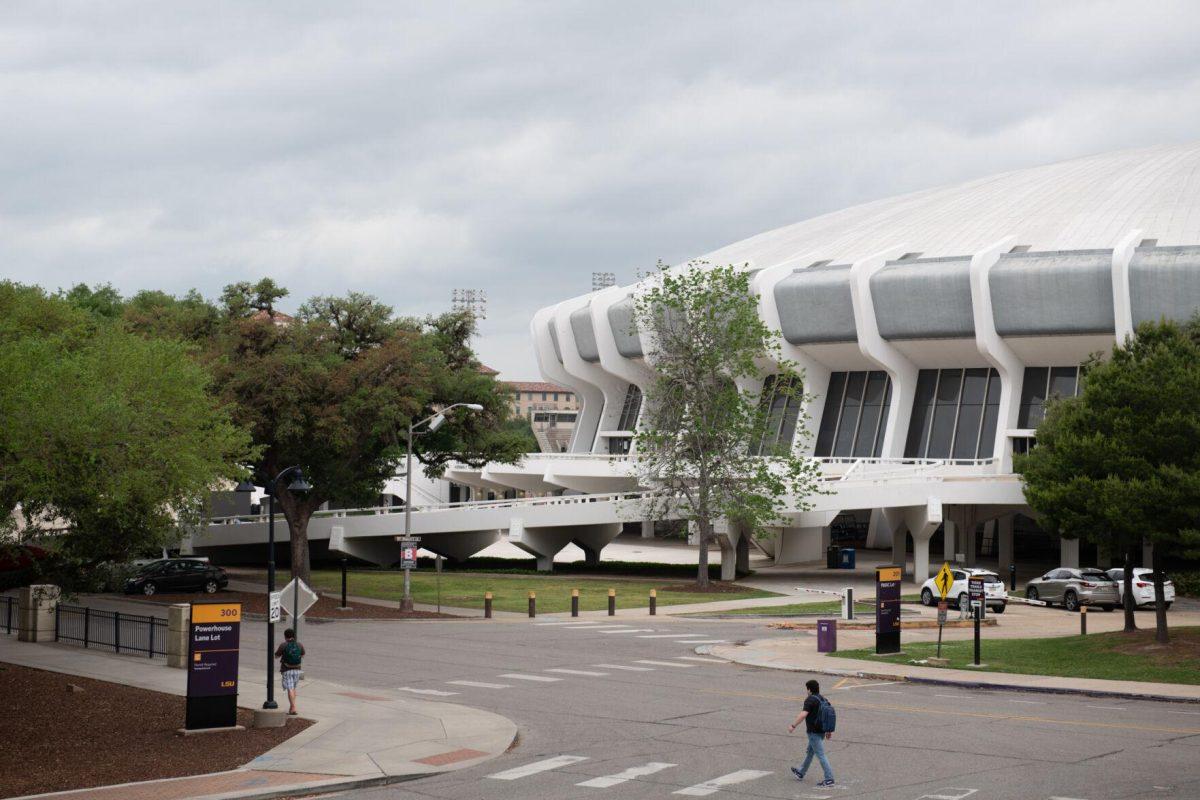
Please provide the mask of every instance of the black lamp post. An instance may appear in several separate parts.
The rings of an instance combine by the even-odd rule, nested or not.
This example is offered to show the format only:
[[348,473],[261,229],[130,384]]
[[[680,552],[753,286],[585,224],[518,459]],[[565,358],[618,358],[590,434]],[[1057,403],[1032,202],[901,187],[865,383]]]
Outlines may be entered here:
[[[269,548],[268,563],[268,599],[275,590],[275,576],[276,570],[274,520],[275,515],[274,504],[274,496],[279,484],[289,476],[292,480],[288,487],[289,492],[297,494],[305,494],[312,488],[305,479],[300,466],[293,466],[282,471],[267,485],[268,505],[268,544]],[[274,698],[274,679],[275,624],[268,613],[267,682],[267,698],[263,705],[263,709],[277,709],[278,705]]]

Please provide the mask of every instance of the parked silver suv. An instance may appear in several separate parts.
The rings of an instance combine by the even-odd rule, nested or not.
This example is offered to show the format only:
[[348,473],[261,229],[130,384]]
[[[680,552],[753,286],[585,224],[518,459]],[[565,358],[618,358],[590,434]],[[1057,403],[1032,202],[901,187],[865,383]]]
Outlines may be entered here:
[[1081,605],[1094,605],[1111,612],[1120,602],[1116,582],[1104,572],[1096,568],[1058,568],[1030,581],[1026,590],[1026,597],[1035,600],[1042,600],[1048,604],[1061,603],[1068,611],[1077,611]]

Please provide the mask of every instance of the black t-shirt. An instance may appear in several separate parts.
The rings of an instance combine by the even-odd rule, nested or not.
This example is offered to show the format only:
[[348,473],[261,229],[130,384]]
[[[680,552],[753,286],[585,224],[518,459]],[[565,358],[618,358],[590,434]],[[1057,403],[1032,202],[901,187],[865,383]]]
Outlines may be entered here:
[[821,703],[818,695],[814,695],[810,694],[804,701],[803,706],[803,711],[808,712],[805,718],[806,730],[809,733],[823,733],[819,723],[819,712]]

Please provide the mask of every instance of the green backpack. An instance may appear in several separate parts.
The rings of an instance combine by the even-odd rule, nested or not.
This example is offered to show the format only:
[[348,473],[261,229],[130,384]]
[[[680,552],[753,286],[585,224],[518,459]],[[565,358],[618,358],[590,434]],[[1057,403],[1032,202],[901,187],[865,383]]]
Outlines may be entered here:
[[302,652],[300,644],[296,640],[292,640],[285,643],[282,652],[282,661],[284,665],[291,667],[300,667],[302,658]]

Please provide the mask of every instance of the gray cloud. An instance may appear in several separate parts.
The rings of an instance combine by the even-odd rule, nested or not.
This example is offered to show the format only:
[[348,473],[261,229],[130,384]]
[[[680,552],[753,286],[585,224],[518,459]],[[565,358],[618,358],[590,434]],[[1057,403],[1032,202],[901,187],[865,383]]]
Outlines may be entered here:
[[1200,12],[1193,3],[567,3],[47,3],[0,5],[0,263],[5,277],[50,286],[110,281],[126,292],[152,287],[217,293],[225,282],[270,274],[291,288],[296,303],[311,294],[369,290],[409,314],[444,309],[453,286],[485,288],[491,303],[478,349],[510,378],[534,376],[526,324],[536,307],[588,290],[593,270],[615,271],[622,283],[658,259],[681,260],[766,229],[890,194],[1109,149],[1200,137]]

